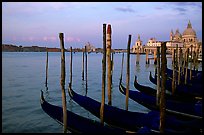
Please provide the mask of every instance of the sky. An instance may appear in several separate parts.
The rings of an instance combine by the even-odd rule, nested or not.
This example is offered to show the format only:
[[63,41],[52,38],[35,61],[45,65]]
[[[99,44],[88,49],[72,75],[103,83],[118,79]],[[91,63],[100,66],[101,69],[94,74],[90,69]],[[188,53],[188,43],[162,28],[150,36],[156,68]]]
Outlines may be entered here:
[[33,46],[35,45],[43,47],[55,47],[60,48],[59,33],[64,33],[64,42],[65,48],[73,47],[74,48],[83,48],[88,42],[98,48],[103,48],[103,24],[110,24],[112,29],[112,48],[119,48],[123,49],[127,48],[128,36],[132,34],[131,43],[131,48],[135,43],[139,34],[143,45],[145,45],[149,39],[153,37],[160,41],[170,41],[170,33],[172,29],[175,34],[176,28],[182,34],[187,27],[188,22],[190,21],[194,30],[196,31],[197,37],[202,42],[202,2],[2,2],[2,44],[13,44],[19,46]]

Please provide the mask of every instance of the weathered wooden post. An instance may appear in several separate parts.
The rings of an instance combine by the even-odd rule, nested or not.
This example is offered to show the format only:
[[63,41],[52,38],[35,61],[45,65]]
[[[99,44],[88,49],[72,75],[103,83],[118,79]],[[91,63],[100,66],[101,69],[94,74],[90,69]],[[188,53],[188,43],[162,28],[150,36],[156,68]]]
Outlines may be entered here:
[[128,110],[128,105],[129,93],[129,89],[130,75],[130,49],[131,39],[131,35],[129,35],[127,49],[127,67],[126,82],[126,110]]
[[87,71],[88,72],[87,59],[87,47],[85,45],[85,71],[86,85],[86,94],[84,95],[87,95],[88,87],[88,80],[87,73],[88,75]]
[[111,61],[111,25],[109,24],[107,28],[107,54],[106,52],[107,60],[107,65],[108,69],[107,74],[107,83],[108,97],[108,105],[111,105],[112,104],[111,97],[111,79],[112,81],[111,76],[112,78],[111,73],[112,66]]
[[123,69],[124,57],[124,53],[123,51],[122,57],[122,61],[121,70],[120,82],[121,84],[122,79]]
[[61,50],[61,82],[62,98],[63,114],[63,129],[64,133],[67,133],[67,111],[66,100],[65,87],[64,89],[65,85],[65,55],[64,42],[64,38],[63,33],[59,33],[60,42]]
[[72,57],[73,59],[72,52],[72,47],[70,47],[70,88],[72,88]]
[[82,51],[82,79],[84,82],[84,51]]
[[185,74],[184,71],[185,73],[184,68],[186,64],[186,59],[187,55],[186,57],[187,51],[187,47],[185,50],[184,48],[183,59],[182,68],[181,66],[182,70],[181,68],[182,72],[183,76]]
[[185,67],[186,68],[185,71],[185,84],[187,84],[187,78],[188,70],[188,66],[189,52],[189,48],[187,48],[186,56],[186,60]]
[[196,62],[195,66],[196,64],[195,69],[198,70],[198,66],[199,60],[198,62],[199,51],[200,45],[199,45],[196,51]]
[[193,46],[191,44],[191,55],[190,68],[190,80],[192,80],[192,69],[193,57]]
[[111,64],[111,90],[112,88],[112,82],[113,84],[112,79],[113,75],[114,63],[114,53],[112,51]]
[[175,55],[176,53],[174,49],[173,53],[174,57],[172,65],[173,70],[172,81],[172,94],[174,94],[175,90],[175,70],[176,68],[175,67],[176,63],[175,65],[176,61],[176,56]]
[[46,48],[46,78],[45,85],[47,88],[47,84],[48,74],[48,48]]
[[193,55],[193,70],[196,70],[196,48],[194,48]]
[[179,50],[179,55],[178,68],[178,85],[180,85],[181,77],[181,71],[182,57],[182,51],[181,46]]
[[161,46],[161,63],[162,61],[161,66],[161,75],[162,79],[161,90],[160,107],[160,133],[164,133],[165,121],[165,111],[166,107],[165,102],[165,94],[166,78],[166,70],[167,66],[166,53],[166,42],[163,42]]
[[103,52],[102,67],[102,99],[100,109],[100,116],[101,124],[104,125],[104,112],[105,96],[105,88],[106,84],[105,86],[106,78],[106,24],[103,24]]
[[139,64],[139,56],[140,58],[139,53],[139,47],[137,47],[137,55],[136,64]]
[[154,53],[154,62],[155,66],[157,63],[157,54],[156,56],[157,50],[155,48]]
[[172,49],[172,70],[175,62],[175,49]]
[[149,64],[148,54],[149,50],[147,48],[146,50],[146,64]]
[[178,69],[178,44],[176,44],[176,48],[175,61],[175,68],[177,72]]
[[160,96],[160,90],[161,92],[160,87],[160,47],[157,47],[157,87],[156,100],[156,105],[159,106]]

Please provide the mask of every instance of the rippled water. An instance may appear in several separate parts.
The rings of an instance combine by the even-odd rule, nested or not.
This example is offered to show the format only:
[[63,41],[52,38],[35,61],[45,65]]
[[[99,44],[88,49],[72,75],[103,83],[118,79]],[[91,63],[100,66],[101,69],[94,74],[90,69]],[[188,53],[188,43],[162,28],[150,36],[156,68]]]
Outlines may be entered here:
[[[48,82],[48,91],[45,87],[45,82],[46,52],[2,52],[2,133],[17,133],[21,132],[28,133],[62,133],[63,127],[58,123],[47,115],[42,109],[40,105],[40,90],[44,90],[45,94],[46,100],[51,103],[62,107],[60,82],[61,70],[61,52],[49,53]],[[98,101],[101,101],[102,63],[102,54],[89,53],[88,56],[88,96]],[[148,67],[145,63],[145,55],[140,55],[140,65],[135,66],[136,55],[131,55],[130,80],[130,89],[134,89],[133,83],[135,73],[138,77],[138,82],[142,84],[152,86],[150,87],[156,88],[156,86],[149,81],[149,71],[155,72],[154,71],[155,66],[152,60]],[[118,89],[121,69],[122,54],[114,54],[113,88],[112,91],[112,105],[120,108],[125,109],[125,96],[120,93]],[[82,53],[73,53],[73,74],[72,89],[83,95],[85,94],[85,81],[82,81]],[[67,109],[83,116],[100,121],[99,119],[88,112],[73,101],[69,97],[67,90],[68,83],[70,79],[69,77],[70,73],[69,69],[70,63],[70,55],[67,51],[65,60],[66,62],[66,86],[65,84],[67,99]],[[129,98],[129,110],[134,111],[147,112],[149,110],[133,101]],[[124,85],[126,81],[126,53],[125,55],[124,62],[123,81]],[[170,63],[168,58],[168,67],[170,67],[171,61]],[[107,102],[107,91],[106,93],[106,104]]]

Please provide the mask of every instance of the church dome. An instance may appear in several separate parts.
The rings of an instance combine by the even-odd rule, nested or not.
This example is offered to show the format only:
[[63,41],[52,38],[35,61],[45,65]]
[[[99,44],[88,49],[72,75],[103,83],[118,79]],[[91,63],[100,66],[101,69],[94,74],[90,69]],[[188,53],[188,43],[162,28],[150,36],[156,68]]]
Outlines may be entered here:
[[186,35],[191,35],[196,36],[196,33],[194,29],[193,30],[190,22],[190,20],[187,27],[187,29],[185,29],[184,33],[183,31],[183,36]]
[[175,35],[173,36],[177,37],[181,37],[181,34],[180,34],[178,29],[177,28]]

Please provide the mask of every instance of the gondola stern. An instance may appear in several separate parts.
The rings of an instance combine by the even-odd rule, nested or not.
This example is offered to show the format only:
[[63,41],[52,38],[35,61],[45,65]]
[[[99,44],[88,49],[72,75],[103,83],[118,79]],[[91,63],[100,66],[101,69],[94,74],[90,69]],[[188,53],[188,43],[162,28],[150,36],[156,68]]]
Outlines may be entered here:
[[126,93],[126,88],[123,87],[122,82],[121,80],[119,86],[119,91],[122,93]]
[[69,83],[68,88],[68,93],[71,98],[73,98],[74,94],[74,92],[71,87],[71,83]]
[[40,101],[41,104],[43,104],[45,100],[44,98],[43,91],[41,89]]
[[134,86],[137,90],[138,81],[137,83],[137,76],[135,74]]

